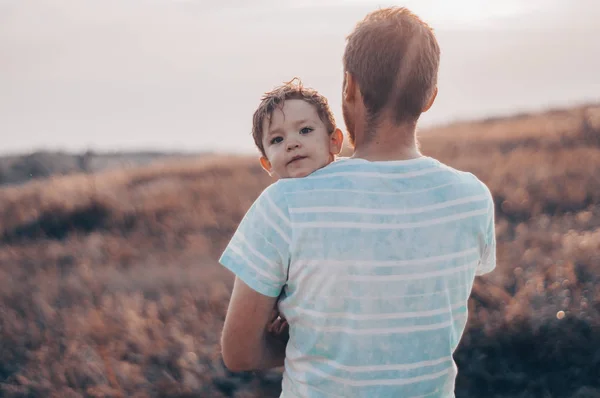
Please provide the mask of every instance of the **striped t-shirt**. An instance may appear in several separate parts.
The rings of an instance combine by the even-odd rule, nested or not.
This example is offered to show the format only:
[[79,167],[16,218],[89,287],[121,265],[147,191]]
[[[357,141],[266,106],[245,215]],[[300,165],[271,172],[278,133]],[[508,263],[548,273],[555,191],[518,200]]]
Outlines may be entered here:
[[290,338],[287,346],[281,397],[453,397],[457,369],[452,357],[466,325],[468,300],[475,277],[495,268],[494,205],[489,189],[471,173],[458,171],[424,155],[413,160],[372,162],[362,159],[341,159],[304,178],[280,180],[266,188],[246,214],[219,261],[258,292],[273,297],[285,291],[279,308],[290,324]]

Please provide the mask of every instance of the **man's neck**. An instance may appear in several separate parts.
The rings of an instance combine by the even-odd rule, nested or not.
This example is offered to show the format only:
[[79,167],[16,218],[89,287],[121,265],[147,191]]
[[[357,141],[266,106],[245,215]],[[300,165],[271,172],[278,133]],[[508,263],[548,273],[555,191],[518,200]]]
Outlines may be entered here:
[[416,125],[412,123],[400,126],[387,123],[381,123],[377,128],[375,133],[366,140],[357,141],[355,145],[355,151],[351,158],[358,158],[373,161],[387,161],[408,160],[418,158],[422,156],[417,146],[415,134]]

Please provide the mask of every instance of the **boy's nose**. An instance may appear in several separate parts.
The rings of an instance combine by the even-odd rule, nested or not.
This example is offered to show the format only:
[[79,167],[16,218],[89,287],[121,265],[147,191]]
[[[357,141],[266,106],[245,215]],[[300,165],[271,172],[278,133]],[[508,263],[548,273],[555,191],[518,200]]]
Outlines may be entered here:
[[300,146],[298,141],[289,141],[287,144],[287,150],[290,151],[294,149],[296,149]]

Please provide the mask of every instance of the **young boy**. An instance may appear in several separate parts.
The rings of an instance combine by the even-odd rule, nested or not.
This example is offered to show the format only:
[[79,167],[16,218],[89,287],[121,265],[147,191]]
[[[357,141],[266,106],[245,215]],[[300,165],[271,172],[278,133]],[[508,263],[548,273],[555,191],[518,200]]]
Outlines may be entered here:
[[[264,94],[260,104],[253,116],[252,134],[256,145],[261,153],[260,162],[263,168],[272,176],[279,178],[296,178],[305,177],[317,170],[333,162],[342,149],[343,135],[340,129],[336,127],[334,118],[326,98],[313,89],[303,87],[299,78],[294,79]],[[287,323],[275,307],[268,330],[286,340],[287,336]]]
[[303,87],[301,81],[296,78],[284,84],[265,94],[258,108],[253,115],[253,122],[252,133],[255,143],[261,153],[260,162],[263,168],[272,176],[279,178],[293,178],[304,177],[331,163],[342,148],[343,136],[341,130],[336,127],[334,118],[326,98],[313,89]]

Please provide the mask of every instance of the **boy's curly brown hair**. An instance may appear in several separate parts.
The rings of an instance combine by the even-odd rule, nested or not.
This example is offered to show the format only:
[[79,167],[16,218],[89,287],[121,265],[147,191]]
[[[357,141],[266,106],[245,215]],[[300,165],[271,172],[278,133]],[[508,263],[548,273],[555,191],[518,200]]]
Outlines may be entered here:
[[296,77],[290,81],[276,87],[262,96],[260,104],[254,113],[253,117],[252,134],[254,141],[261,154],[266,157],[264,147],[262,140],[264,134],[263,127],[265,119],[269,119],[275,109],[283,107],[285,101],[292,99],[300,99],[305,101],[315,107],[320,118],[325,125],[329,134],[333,133],[336,127],[335,120],[327,99],[317,91],[303,86],[301,79]]

